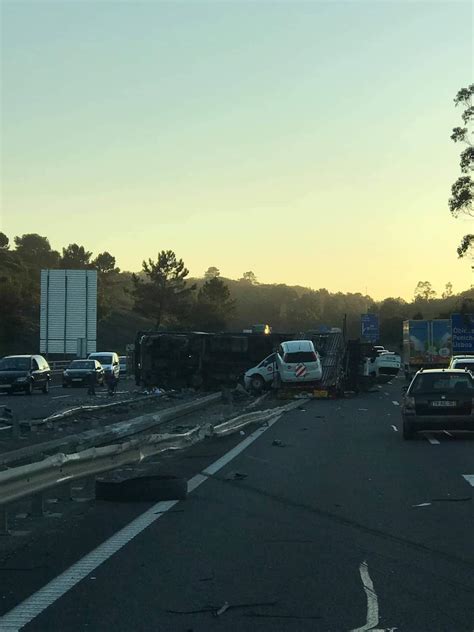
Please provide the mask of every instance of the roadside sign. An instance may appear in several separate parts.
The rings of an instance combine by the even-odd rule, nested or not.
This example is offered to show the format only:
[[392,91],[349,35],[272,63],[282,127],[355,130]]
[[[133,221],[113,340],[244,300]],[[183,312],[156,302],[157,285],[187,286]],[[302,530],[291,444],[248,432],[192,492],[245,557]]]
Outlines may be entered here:
[[454,314],[451,316],[452,336],[452,355],[467,354],[474,354],[474,314]]
[[370,342],[374,343],[378,341],[379,337],[379,319],[377,314],[361,314],[361,336],[364,341]]

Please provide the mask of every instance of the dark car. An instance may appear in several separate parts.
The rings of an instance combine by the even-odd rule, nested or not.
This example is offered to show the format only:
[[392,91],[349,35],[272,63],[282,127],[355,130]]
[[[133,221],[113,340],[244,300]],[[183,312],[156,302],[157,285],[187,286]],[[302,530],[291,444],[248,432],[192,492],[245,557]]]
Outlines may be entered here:
[[473,406],[474,390],[474,381],[473,376],[468,370],[448,369],[432,369],[428,370],[421,370],[416,374],[406,392],[402,406],[403,428],[403,439],[412,439],[415,432],[422,430],[474,430],[474,410]]
[[30,395],[32,394],[34,389],[41,389],[46,395],[49,391],[49,385],[51,378],[51,371],[46,359],[39,355],[17,355],[15,356],[6,356],[0,360],[0,392],[6,392],[11,394],[17,391],[22,391]]
[[98,360],[74,360],[71,363],[63,373],[63,387],[65,388],[71,386],[82,386],[90,384],[91,376],[95,376],[95,384],[99,385],[103,385],[104,381],[104,369]]

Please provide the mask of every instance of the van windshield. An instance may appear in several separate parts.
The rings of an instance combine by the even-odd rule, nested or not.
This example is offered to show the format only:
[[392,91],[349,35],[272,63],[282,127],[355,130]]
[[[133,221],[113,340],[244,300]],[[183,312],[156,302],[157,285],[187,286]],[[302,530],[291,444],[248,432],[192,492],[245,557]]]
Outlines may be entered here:
[[288,363],[311,362],[316,362],[317,358],[315,353],[311,351],[297,351],[299,352],[286,353],[284,357],[284,362]]
[[105,355],[94,355],[92,359],[96,360],[100,363],[104,365],[111,365],[112,363],[112,357],[113,356],[104,354]]

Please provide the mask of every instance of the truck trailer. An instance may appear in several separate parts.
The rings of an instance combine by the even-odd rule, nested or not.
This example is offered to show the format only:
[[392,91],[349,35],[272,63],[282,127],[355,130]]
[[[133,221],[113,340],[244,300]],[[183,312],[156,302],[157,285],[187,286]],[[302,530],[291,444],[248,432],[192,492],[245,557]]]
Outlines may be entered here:
[[406,379],[411,380],[415,373],[422,368],[448,368],[452,352],[452,344],[451,323],[450,319],[435,319],[433,320],[406,320],[403,324],[403,366]]

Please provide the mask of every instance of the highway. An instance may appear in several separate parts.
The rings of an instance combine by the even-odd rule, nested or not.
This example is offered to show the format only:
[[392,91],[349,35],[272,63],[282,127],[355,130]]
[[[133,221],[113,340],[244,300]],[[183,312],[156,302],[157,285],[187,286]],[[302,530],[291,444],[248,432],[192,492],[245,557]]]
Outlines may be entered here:
[[81,506],[81,513],[49,524],[40,537],[32,537],[26,546],[11,551],[0,560],[0,630],[57,631],[135,631],[172,632],[253,631],[336,632],[340,631],[471,632],[474,628],[474,476],[473,439],[471,435],[429,434],[412,441],[402,441],[399,403],[403,381],[397,379],[375,392],[337,401],[306,401],[268,427],[251,429],[243,435],[210,440],[166,461],[164,468],[188,478],[190,493],[186,501],[131,504],[96,502]]

